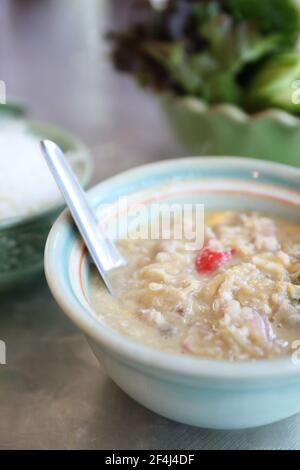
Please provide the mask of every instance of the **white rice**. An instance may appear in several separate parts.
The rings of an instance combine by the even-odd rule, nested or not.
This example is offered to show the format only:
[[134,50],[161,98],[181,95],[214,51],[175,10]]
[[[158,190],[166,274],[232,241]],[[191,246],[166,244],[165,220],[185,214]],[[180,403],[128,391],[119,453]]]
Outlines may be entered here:
[[60,193],[43,157],[40,149],[39,138],[30,133],[26,128],[24,123],[18,121],[11,123],[1,123],[0,134],[0,220],[12,217],[26,216],[31,215],[52,205],[62,201]]

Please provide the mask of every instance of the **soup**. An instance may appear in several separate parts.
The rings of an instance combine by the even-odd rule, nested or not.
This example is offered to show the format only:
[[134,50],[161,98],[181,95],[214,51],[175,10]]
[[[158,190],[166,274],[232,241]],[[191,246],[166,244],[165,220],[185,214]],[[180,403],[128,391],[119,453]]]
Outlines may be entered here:
[[117,244],[128,264],[112,273],[111,280],[116,298],[112,298],[103,288],[96,272],[91,277],[91,301],[98,315],[115,330],[147,345],[168,352],[216,359],[237,360],[262,359],[285,355],[291,352],[293,340],[300,339],[300,224],[295,222],[255,212],[222,211],[207,213],[205,221],[205,235],[204,246],[200,249],[187,249],[187,240],[121,240]]

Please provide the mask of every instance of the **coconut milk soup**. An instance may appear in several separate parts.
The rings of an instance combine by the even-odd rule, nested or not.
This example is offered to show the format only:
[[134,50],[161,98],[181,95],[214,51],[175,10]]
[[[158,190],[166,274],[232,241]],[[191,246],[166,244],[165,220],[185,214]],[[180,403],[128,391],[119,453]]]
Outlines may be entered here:
[[147,345],[165,351],[215,359],[242,360],[270,358],[290,353],[293,341],[300,338],[300,224],[295,222],[255,212],[222,211],[206,213],[204,246],[200,249],[186,250],[186,240],[122,240],[117,243],[128,264],[114,273],[112,279],[117,299],[113,299],[103,288],[97,274],[91,274],[90,298],[95,310],[105,323],[118,332]]

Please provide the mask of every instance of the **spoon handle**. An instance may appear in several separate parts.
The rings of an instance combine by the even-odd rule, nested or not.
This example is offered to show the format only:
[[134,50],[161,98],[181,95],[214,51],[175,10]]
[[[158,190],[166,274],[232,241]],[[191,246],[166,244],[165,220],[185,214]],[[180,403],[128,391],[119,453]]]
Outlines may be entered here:
[[92,209],[82,188],[59,146],[50,140],[41,140],[41,147],[46,161],[72,215],[72,216],[93,260],[105,283],[110,290],[109,284],[106,278],[106,273],[110,270],[124,264],[123,259],[113,241],[107,237],[98,220],[95,213]]

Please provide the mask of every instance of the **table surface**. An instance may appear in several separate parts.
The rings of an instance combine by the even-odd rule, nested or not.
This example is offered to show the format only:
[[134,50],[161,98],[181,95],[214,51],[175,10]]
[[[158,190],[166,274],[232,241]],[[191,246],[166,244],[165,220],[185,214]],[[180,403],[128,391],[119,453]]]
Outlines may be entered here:
[[[251,430],[237,431],[218,431],[199,429],[169,421],[147,410],[130,399],[110,380],[91,352],[85,338],[64,315],[52,299],[42,274],[41,280],[33,289],[0,299],[0,338],[7,343],[7,364],[0,367],[0,449],[7,449],[201,449],[300,449],[300,415],[290,418],[280,423]],[[53,122],[75,132],[89,146],[95,162],[94,183],[120,171],[144,163],[170,157],[183,156],[184,152],[170,133],[155,99],[138,88],[129,77],[116,73],[109,64],[108,46],[104,36],[109,28],[127,21],[130,13],[127,0],[26,0],[0,0],[0,79],[6,82],[7,94],[26,103],[29,115],[34,118]]]

